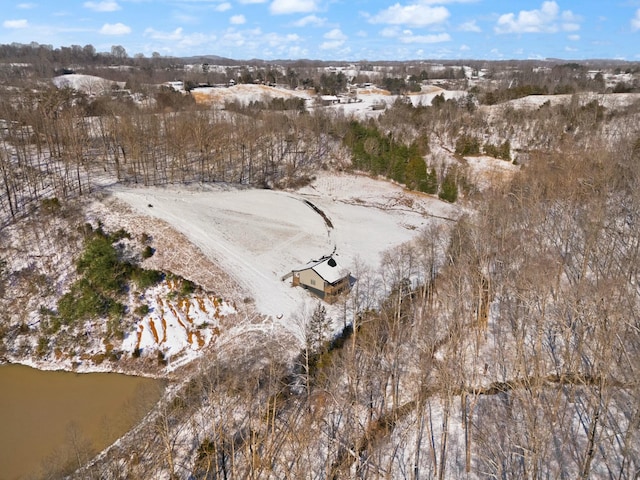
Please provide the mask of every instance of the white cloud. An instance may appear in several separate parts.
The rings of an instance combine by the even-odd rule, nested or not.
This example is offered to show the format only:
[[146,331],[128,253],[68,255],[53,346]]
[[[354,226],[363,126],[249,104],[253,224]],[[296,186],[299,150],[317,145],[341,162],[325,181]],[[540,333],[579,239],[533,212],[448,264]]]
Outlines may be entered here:
[[567,11],[563,11],[561,15],[562,20],[568,22],[578,22],[583,18],[579,17],[581,16],[575,15],[572,11],[568,10]]
[[579,41],[581,37],[579,36],[581,35],[573,34],[572,35],[568,35],[568,39],[572,41]]
[[276,33],[269,33],[263,36],[265,42],[271,47],[277,47],[288,46],[293,43],[298,43],[302,39],[296,34],[289,34],[283,35]]
[[19,9],[32,9],[36,7],[37,5],[34,3],[21,3],[17,5],[18,10]]
[[238,46],[243,46],[246,41],[242,33],[234,31],[227,31],[223,36],[221,41],[228,45]]
[[[259,49],[267,45],[275,45],[277,42],[277,34],[264,34],[260,28],[250,29],[239,31],[232,27],[225,31],[218,42],[218,45],[224,48],[242,48],[245,55],[259,55]],[[283,42],[286,40],[280,40]]]
[[156,30],[152,28],[147,28],[144,32],[144,36],[153,39],[153,47],[148,47],[159,51],[158,43],[163,42],[168,42],[173,47],[177,46],[183,49],[188,50],[195,47],[199,47],[203,45],[210,44],[217,40],[217,36],[213,34],[209,35],[197,32],[186,34],[183,29],[179,27],[172,31],[166,32]]
[[580,25],[576,23],[563,23],[562,26],[562,30],[565,31],[577,31],[580,29]]
[[3,26],[4,28],[15,29],[21,29],[29,27],[28,22],[26,19],[19,19],[17,20],[7,20],[3,22]]
[[562,30],[567,31],[576,31],[580,29],[580,23],[582,20],[581,16],[576,15],[571,11],[562,11],[561,17],[562,25],[561,23]]
[[557,3],[553,1],[544,2],[540,10],[520,11],[516,19],[515,13],[504,14],[499,17],[496,29],[497,33],[522,33],[539,32],[552,28],[554,22],[558,16],[559,10]]
[[318,47],[322,50],[326,50],[327,51],[331,50],[331,58],[337,58],[341,57],[345,58],[349,56],[351,52],[351,49],[340,44],[329,42],[324,42]]
[[464,23],[460,25],[459,30],[463,31],[472,32],[482,32],[481,28],[476,24],[476,20],[472,20]]
[[299,27],[304,27],[309,25],[316,26],[323,26],[326,22],[327,18],[322,18],[312,14],[304,17],[293,23],[294,26]]
[[385,27],[384,29],[380,31],[380,35],[384,37],[390,38],[397,37],[401,32],[399,28],[397,27]]
[[411,44],[418,43],[427,44],[447,42],[451,40],[450,34],[446,33],[433,34],[423,35],[413,35],[412,32],[408,32],[408,35],[399,37],[400,42],[407,44]]
[[318,9],[317,0],[273,0],[270,6],[270,10],[272,14],[279,14],[302,13],[312,12]]
[[402,44],[426,44],[439,43],[451,41],[451,36],[447,33],[421,35],[414,35],[413,31],[409,29],[402,30],[396,26],[384,28],[380,33],[380,35],[388,38],[397,38]]
[[331,50],[336,49],[340,47],[344,44],[344,41],[340,41],[336,40],[337,41],[327,41],[322,43],[319,48],[323,50]]
[[307,57],[309,53],[308,50],[302,47],[298,46],[287,46],[287,50],[289,58],[303,58]]
[[334,40],[346,40],[348,37],[338,28],[336,28],[324,34],[323,36],[325,39]]
[[327,40],[320,45],[320,49],[325,50],[333,50],[338,48],[342,46],[348,38],[339,28],[330,30],[322,36]]
[[460,46],[459,50],[462,51],[470,51],[471,49],[468,45],[464,44]]
[[183,29],[180,27],[171,32],[165,32],[157,31],[151,28],[147,28],[144,32],[144,36],[146,36],[156,40],[175,41],[182,40],[183,36]]
[[175,12],[172,14],[172,18],[176,23],[185,24],[197,24],[200,22],[201,18],[197,16],[187,14],[183,12]]
[[183,36],[178,43],[178,46],[185,49],[190,49],[194,47],[198,47],[202,45],[210,44],[218,39],[217,38],[216,35],[208,35],[200,33],[195,33]]
[[480,0],[419,0],[419,3],[425,5],[440,5],[456,3],[475,3],[479,1]]
[[110,24],[107,23],[100,29],[100,33],[106,35],[122,35],[131,33],[131,28],[121,23]]
[[638,9],[635,14],[635,17],[631,20],[631,24],[633,31],[640,30],[640,9]]
[[244,15],[240,14],[238,15],[234,15],[230,17],[230,23],[236,25],[240,25],[246,23],[246,19]]
[[216,11],[221,12],[227,11],[231,9],[232,7],[232,6],[229,2],[225,2],[220,4],[215,8]]
[[441,6],[432,7],[424,4],[414,4],[403,6],[398,3],[382,11],[369,19],[370,23],[379,23],[400,25],[423,26],[442,23],[451,15],[445,7]]
[[568,10],[561,12],[558,4],[554,1],[544,1],[540,9],[528,10],[523,10],[518,13],[517,16],[513,13],[504,14],[500,16],[494,29],[496,33],[554,33],[561,29],[565,31],[576,31],[580,29],[580,24],[581,18]]
[[99,2],[88,1],[83,4],[84,7],[93,10],[97,12],[111,12],[116,11],[121,9],[117,2],[110,0],[107,0]]
[[239,0],[239,3],[244,4],[255,4],[264,3],[268,0]]

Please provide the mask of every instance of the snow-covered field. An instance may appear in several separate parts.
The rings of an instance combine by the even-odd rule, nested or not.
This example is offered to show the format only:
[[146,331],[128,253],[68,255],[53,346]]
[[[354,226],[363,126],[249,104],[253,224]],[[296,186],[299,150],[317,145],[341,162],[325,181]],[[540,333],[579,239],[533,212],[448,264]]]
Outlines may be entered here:
[[[341,174],[327,174],[318,177],[311,185],[294,192],[246,189],[228,186],[206,186],[170,188],[128,188],[119,186],[113,189],[114,195],[140,212],[165,221],[181,232],[207,256],[224,268],[243,289],[238,298],[252,298],[258,311],[287,327],[292,326],[292,320],[318,301],[303,289],[291,287],[290,280],[282,280],[284,276],[312,260],[335,251],[339,264],[351,271],[356,260],[376,269],[381,253],[394,246],[410,240],[422,229],[433,223],[457,218],[459,207],[445,203],[434,197],[410,193],[391,183],[362,176]],[[310,202],[325,214],[331,225],[318,213],[306,202]]]
[[67,75],[63,75],[53,78],[53,82],[56,87],[61,88],[68,87],[87,94],[102,95],[112,91],[112,87],[115,83],[120,88],[124,88],[125,82],[116,82],[99,77],[90,75],[78,74],[69,74]]
[[547,102],[552,106],[569,104],[575,97],[581,106],[595,100],[601,105],[609,109],[614,109],[626,107],[640,100],[640,94],[636,93],[616,93],[600,94],[593,92],[588,93],[553,95],[532,95],[506,102],[496,107],[502,108],[509,106],[515,108],[538,108]]
[[[318,97],[314,90],[295,90],[258,84],[239,84],[228,87],[201,87],[193,89],[191,93],[196,102],[218,108],[224,108],[225,103],[234,102],[244,105],[254,102],[261,101],[268,102],[275,98],[301,98],[306,100],[306,105],[308,109],[318,108],[316,101]],[[393,104],[401,96],[391,95],[388,91],[374,87],[355,88],[355,95],[349,100],[345,97],[340,97],[339,102],[322,107],[342,111],[345,115],[363,118],[380,115],[386,107]],[[56,77],[51,81],[59,88],[69,87],[90,95],[102,95],[110,92],[115,83],[120,88],[124,88],[124,82],[114,82],[100,77],[81,74],[69,74]],[[421,92],[411,93],[405,97],[414,106],[429,106],[436,95],[443,95],[446,100],[462,98],[468,94],[464,91],[448,91],[436,86],[423,86]]]
[[[318,108],[315,102],[317,96],[314,91],[304,90],[292,90],[284,88],[250,84],[239,84],[231,87],[197,88],[191,92],[197,102],[222,108],[226,102],[236,102],[245,105],[253,101],[268,101],[275,98],[305,98],[307,109]],[[391,105],[400,97],[396,95],[391,95],[388,91],[373,87],[359,88],[349,102],[346,97],[335,97],[337,102],[320,108],[334,109],[343,111],[345,115],[363,118],[381,114],[387,106]],[[446,100],[464,97],[468,93],[464,91],[448,91],[434,86],[424,86],[422,92],[412,93],[405,97],[415,106],[429,106],[434,98],[438,95],[443,95]]]
[[245,105],[253,101],[268,101],[274,98],[302,98],[307,99],[311,98],[311,93],[307,91],[278,88],[265,85],[249,84],[239,84],[228,87],[214,87],[196,88],[191,91],[191,93],[197,102],[224,107],[225,102],[238,102]]

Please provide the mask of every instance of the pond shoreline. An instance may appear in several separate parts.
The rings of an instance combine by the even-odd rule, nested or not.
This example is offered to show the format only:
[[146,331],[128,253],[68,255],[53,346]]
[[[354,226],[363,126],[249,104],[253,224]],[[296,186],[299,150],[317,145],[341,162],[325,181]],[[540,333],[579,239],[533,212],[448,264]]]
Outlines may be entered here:
[[[166,394],[168,387],[166,380],[112,372],[71,372],[63,370],[41,370],[22,364],[0,364],[0,376],[3,386],[4,393],[0,400],[0,422],[4,426],[0,436],[0,461],[9,479],[40,475],[41,466],[67,473],[83,467],[109,448],[142,423]],[[84,461],[78,465],[79,458]]]
[[35,360],[32,358],[20,358],[3,356],[0,360],[0,367],[7,365],[20,365],[30,367],[37,370],[44,371],[55,371],[75,373],[79,374],[108,373],[118,374],[160,380],[171,380],[174,372],[164,370],[158,367],[154,367],[153,363],[144,359],[138,362],[146,365],[140,365],[132,366],[129,361],[125,367],[119,362],[106,362],[97,365],[89,362],[83,362],[78,365],[69,365],[68,361],[60,362],[45,360]]

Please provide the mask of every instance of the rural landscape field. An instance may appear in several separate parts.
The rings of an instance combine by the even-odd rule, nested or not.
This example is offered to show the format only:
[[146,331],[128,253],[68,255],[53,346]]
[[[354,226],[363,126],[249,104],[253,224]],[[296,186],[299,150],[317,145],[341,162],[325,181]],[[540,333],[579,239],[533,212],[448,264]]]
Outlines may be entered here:
[[34,43],[0,45],[0,386],[0,479],[330,479],[639,478],[640,463],[640,63],[623,60],[405,60],[399,61],[237,60],[221,57],[129,56],[121,45],[99,54],[90,45],[55,48]]

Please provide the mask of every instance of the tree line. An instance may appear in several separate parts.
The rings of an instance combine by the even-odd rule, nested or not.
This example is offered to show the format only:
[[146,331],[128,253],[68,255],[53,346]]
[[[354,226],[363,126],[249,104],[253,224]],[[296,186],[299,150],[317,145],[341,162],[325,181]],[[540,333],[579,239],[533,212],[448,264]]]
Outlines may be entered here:
[[[415,241],[386,252],[376,273],[356,264],[352,273],[359,279],[332,322],[345,325],[337,337],[329,337],[327,312],[320,309],[300,316],[301,339],[287,333],[277,337],[240,324],[231,340],[202,362],[197,374],[161,404],[132,444],[118,445],[79,476],[85,478],[189,478],[427,478],[474,477],[633,478],[639,470],[640,395],[636,374],[640,358],[638,287],[640,147],[637,103],[613,110],[576,96],[566,105],[545,104],[529,111],[510,107],[488,111],[468,101],[436,101],[432,106],[392,105],[376,121],[362,122],[322,110],[221,111],[176,101],[144,107],[103,97],[98,116],[86,116],[92,102],[68,90],[48,89],[36,93],[25,91],[1,99],[2,136],[0,158],[2,222],[16,221],[36,208],[55,208],[54,197],[65,205],[76,196],[92,194],[104,180],[147,185],[222,181],[275,189],[305,181],[320,168],[356,168],[422,189],[434,172],[442,189],[448,172],[458,171],[452,181],[475,211],[455,224],[444,224],[421,233]],[[454,155],[460,155],[510,151],[525,167],[512,181],[478,193],[464,183],[465,162]],[[112,266],[112,248],[99,236],[84,260],[81,274],[93,274],[86,263],[99,257]],[[441,151],[449,149],[456,167],[443,161]],[[87,293],[79,289],[66,300],[68,305]],[[288,345],[299,347],[293,358]]]
[[[613,155],[607,148],[586,150],[576,142],[557,154],[536,156],[512,183],[485,195],[476,212],[453,225],[441,224],[421,233],[414,241],[386,252],[376,273],[356,264],[357,284],[337,311],[352,312],[354,321],[334,337],[328,335],[328,312],[320,306],[299,318],[301,338],[238,328],[237,341],[220,345],[214,357],[203,360],[198,374],[158,410],[156,420],[137,436],[135,446],[120,446],[83,474],[88,478],[102,478],[110,472],[142,478],[164,474],[178,478],[461,478],[634,478],[640,468],[640,392],[635,373],[640,361],[638,230],[638,150],[624,141]],[[288,341],[300,346],[299,354],[289,361]],[[137,462],[121,462],[134,452]]]

